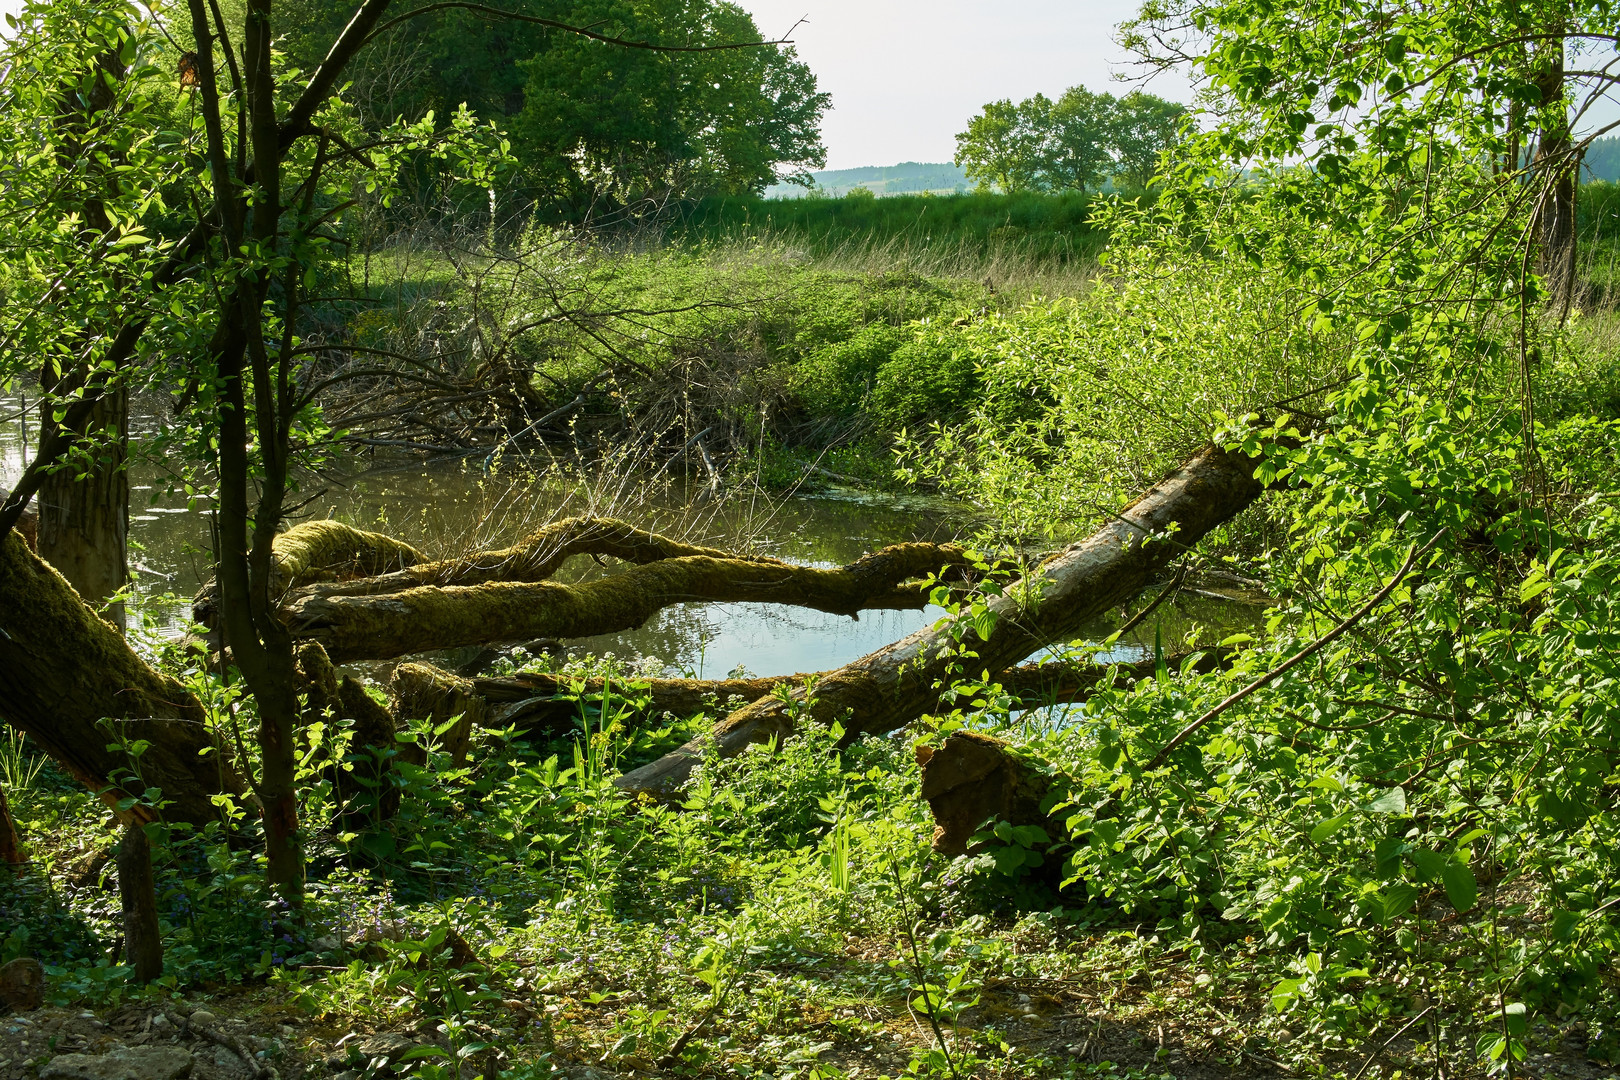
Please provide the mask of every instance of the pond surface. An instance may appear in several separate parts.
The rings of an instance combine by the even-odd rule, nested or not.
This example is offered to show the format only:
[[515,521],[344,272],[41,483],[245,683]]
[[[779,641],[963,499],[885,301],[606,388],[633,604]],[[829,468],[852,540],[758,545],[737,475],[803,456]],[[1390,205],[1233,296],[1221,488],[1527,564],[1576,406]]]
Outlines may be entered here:
[[[520,457],[420,460],[363,452],[349,456],[337,470],[306,478],[297,497],[300,519],[328,517],[404,539],[436,558],[510,544],[543,524],[575,514],[609,515],[696,543],[820,566],[843,565],[881,546],[906,541],[950,541],[971,533],[971,521],[960,509],[926,499],[888,500],[835,491],[784,499],[737,494],[721,500],[694,498],[681,481],[609,462],[578,466]],[[790,607],[738,604],[685,604],[666,609],[638,630],[567,642],[569,655],[610,652],[654,670],[716,678],[739,670],[765,675],[832,669],[937,620],[943,610],[866,612],[857,619]],[[175,639],[188,631],[189,600],[207,574],[211,561],[210,501],[186,496],[167,462],[145,458],[131,465],[131,563],[136,572],[131,608],[157,635]],[[1169,648],[1195,623],[1224,627],[1252,625],[1257,613],[1253,608],[1190,597],[1138,629],[1118,658],[1134,658],[1153,648],[1156,632]],[[11,486],[27,461],[18,394],[0,396],[0,485]],[[572,582],[616,571],[576,557],[558,578]],[[149,411],[132,417],[132,435],[151,434],[160,421]]]

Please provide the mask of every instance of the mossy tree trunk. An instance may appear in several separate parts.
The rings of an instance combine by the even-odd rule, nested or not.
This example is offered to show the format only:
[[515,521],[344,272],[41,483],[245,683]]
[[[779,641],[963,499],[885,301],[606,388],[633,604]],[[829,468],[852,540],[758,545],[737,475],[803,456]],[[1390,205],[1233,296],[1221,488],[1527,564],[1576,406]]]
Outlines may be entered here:
[[420,585],[378,595],[366,593],[364,581],[333,589],[317,588],[296,596],[281,609],[293,635],[322,644],[335,662],[390,658],[439,648],[538,638],[577,638],[636,628],[662,609],[684,602],[761,602],[785,604],[850,615],[873,609],[922,609],[930,600],[925,578],[965,561],[964,551],[951,545],[899,544],[871,554],[843,568],[829,569],[799,566],[772,559],[703,554],[660,559],[607,578],[571,586],[553,582],[496,580],[473,585]]
[[[203,706],[183,684],[152,669],[134,653],[117,629],[90,610],[57,570],[33,554],[14,530],[0,541],[0,718],[25,733],[76,779],[114,805],[127,796],[141,796],[146,787],[159,787],[166,801],[165,820],[200,826],[221,817],[211,797],[218,794],[244,795],[245,787],[224,747],[213,737]],[[120,747],[146,742],[146,749],[134,759]],[[151,813],[138,804],[129,814],[140,820],[150,820]]]
[[[82,599],[101,610],[110,622],[122,629],[125,616],[122,602],[106,603],[129,582],[128,556],[129,486],[126,469],[128,413],[127,394],[121,390],[103,397],[94,409],[83,444],[93,456],[82,473],[71,467],[49,474],[36,497],[38,552],[71,583]],[[41,425],[53,424],[45,408]]]

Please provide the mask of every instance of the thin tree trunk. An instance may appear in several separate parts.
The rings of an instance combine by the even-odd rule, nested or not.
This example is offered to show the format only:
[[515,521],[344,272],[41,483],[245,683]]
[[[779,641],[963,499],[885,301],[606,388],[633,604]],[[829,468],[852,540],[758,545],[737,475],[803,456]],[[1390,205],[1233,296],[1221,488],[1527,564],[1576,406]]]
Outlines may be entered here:
[[1005,670],[1045,645],[1077,635],[1091,620],[1131,598],[1154,579],[1172,559],[1253,502],[1264,489],[1254,476],[1256,461],[1213,446],[1199,453],[1093,534],[1052,557],[986,605],[996,620],[987,637],[979,635],[963,617],[927,628],[841,668],[817,684],[813,698],[798,689],[786,699],[763,698],[729,715],[714,731],[615,781],[624,789],[673,797],[707,752],[732,757],[753,744],[790,738],[801,715],[822,723],[841,722],[848,740],[898,730],[928,710],[942,687],[964,674]]
[[118,878],[123,917],[127,961],[133,967],[135,980],[142,984],[151,983],[163,974],[163,948],[155,898],[155,888],[149,839],[142,824],[130,823],[125,829],[117,851]]
[[1574,154],[1565,98],[1565,44],[1561,24],[1553,29],[1560,36],[1545,46],[1534,78],[1541,97],[1540,128],[1535,165],[1543,193],[1537,205],[1538,270],[1549,293],[1548,300],[1558,311],[1566,311],[1573,298],[1577,245],[1575,225],[1577,172],[1579,165]]
[[[48,475],[36,497],[38,553],[60,571],[85,602],[102,610],[109,622],[122,629],[126,620],[122,602],[106,605],[107,600],[125,586],[129,578],[127,555],[129,488],[127,472],[128,395],[121,390],[103,397],[95,406],[83,442],[95,447],[95,459],[82,475],[70,466]],[[54,398],[41,409],[42,437],[54,430]]]
[[0,787],[0,863],[15,865],[21,864],[27,861],[13,817],[11,813],[4,789]]

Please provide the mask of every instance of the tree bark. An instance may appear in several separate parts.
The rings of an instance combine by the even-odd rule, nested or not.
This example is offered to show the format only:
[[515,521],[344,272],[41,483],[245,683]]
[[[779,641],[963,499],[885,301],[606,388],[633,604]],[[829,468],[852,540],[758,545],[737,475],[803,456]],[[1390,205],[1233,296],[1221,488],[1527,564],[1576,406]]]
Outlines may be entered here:
[[1543,45],[1534,77],[1540,96],[1540,117],[1535,166],[1543,190],[1535,211],[1538,246],[1538,270],[1548,291],[1548,301],[1559,310],[1566,310],[1573,299],[1577,244],[1575,225],[1577,172],[1579,164],[1574,153],[1565,97],[1565,27],[1560,23],[1551,28],[1557,37]]
[[23,850],[22,844],[11,813],[4,789],[0,787],[0,864],[17,865],[27,862],[27,857]]
[[823,723],[842,722],[848,739],[897,730],[928,710],[940,685],[948,685],[963,671],[999,671],[1015,664],[1046,644],[1071,637],[1093,619],[1139,592],[1178,554],[1252,503],[1264,489],[1253,476],[1256,461],[1212,446],[1196,455],[1089,537],[1056,554],[986,605],[997,618],[987,638],[980,636],[963,617],[918,632],[835,671],[816,686],[814,698],[795,690],[791,702],[765,697],[731,714],[710,734],[616,780],[622,788],[671,798],[686,781],[705,753],[734,756],[751,744],[792,737],[797,712]]
[[[81,444],[94,448],[94,457],[84,474],[67,467],[47,475],[36,497],[38,553],[60,572],[86,602],[103,611],[106,618],[122,631],[125,619],[123,602],[105,603],[129,582],[127,551],[129,508],[129,484],[127,474],[128,396],[121,389],[101,398],[93,410]],[[54,428],[55,398],[48,398],[41,409],[42,439]]]
[[[38,557],[13,532],[0,541],[0,718],[26,733],[76,779],[114,805],[127,794],[140,796],[145,786],[158,786],[168,801],[164,819],[199,826],[221,818],[210,797],[221,792],[241,797],[246,787],[232,767],[227,751],[212,737],[202,706],[184,685],[153,670],[133,652],[118,630],[88,609],[61,574]],[[136,761],[117,747],[144,740],[149,745]],[[150,814],[138,805],[130,814],[147,821]]]
[[133,822],[126,826],[116,854],[123,919],[127,962],[133,967],[135,980],[142,984],[150,983],[163,975],[163,947],[155,900],[155,886],[149,841],[143,826]]

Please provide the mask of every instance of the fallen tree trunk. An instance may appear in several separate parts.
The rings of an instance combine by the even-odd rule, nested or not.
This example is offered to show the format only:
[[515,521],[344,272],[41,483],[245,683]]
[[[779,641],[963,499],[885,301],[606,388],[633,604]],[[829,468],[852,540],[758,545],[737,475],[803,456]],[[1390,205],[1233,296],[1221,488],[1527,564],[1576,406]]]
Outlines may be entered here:
[[[0,540],[0,717],[29,736],[76,779],[114,805],[127,795],[140,796],[146,787],[159,787],[168,803],[163,812],[164,820],[200,826],[221,816],[210,797],[223,793],[242,796],[246,787],[210,731],[202,705],[184,685],[153,670],[131,648],[118,630],[89,609],[58,572],[38,557],[14,534]],[[144,741],[145,749],[134,759],[120,747]],[[153,815],[139,804],[129,814],[142,822]]]
[[1090,620],[1132,597],[1157,576],[1173,557],[1252,503],[1264,489],[1254,477],[1255,461],[1213,446],[1196,455],[1086,539],[1068,546],[987,603],[996,620],[985,638],[963,618],[926,628],[831,673],[817,684],[813,698],[795,690],[793,704],[773,698],[760,699],[730,715],[712,733],[616,780],[622,788],[668,798],[678,791],[707,752],[732,757],[752,744],[792,737],[796,711],[823,723],[841,722],[849,739],[896,730],[931,709],[939,685],[947,685],[963,671],[1001,671],[1044,646],[1074,635]]
[[966,554],[953,545],[896,544],[837,569],[806,567],[768,559],[697,555],[661,559],[607,578],[571,586],[548,582],[492,581],[476,585],[418,586],[377,596],[303,593],[282,608],[282,615],[295,637],[320,642],[335,662],[389,658],[441,648],[546,637],[577,638],[634,629],[662,609],[684,602],[770,602],[850,615],[873,609],[920,609],[928,604],[929,588],[921,579],[948,566],[965,564]]
[[[526,734],[563,735],[577,726],[582,701],[615,689],[626,697],[646,700],[645,711],[652,715],[690,716],[717,708],[734,709],[770,696],[781,686],[800,687],[809,679],[824,680],[829,673],[718,680],[682,679],[580,679],[544,673],[529,673],[506,677],[480,677],[470,680],[471,689],[488,704],[482,724],[496,728],[514,726]],[[1151,658],[1118,664],[1052,662],[1018,665],[997,675],[994,680],[1020,709],[1083,701],[1103,679],[1114,677],[1128,682],[1153,676],[1159,663]],[[1229,662],[1232,650],[1214,648],[1200,651],[1194,671],[1210,671]],[[446,685],[458,677],[424,665],[401,665],[433,673]],[[1165,657],[1166,666],[1176,671],[1192,653],[1180,652]],[[420,718],[431,714],[426,711],[398,711],[396,715]],[[931,707],[954,705],[937,697]]]
[[688,556],[704,556],[720,559],[739,559],[769,565],[788,565],[774,559],[737,557],[723,550],[683,543],[611,518],[574,517],[541,528],[511,547],[484,551],[467,556],[407,565],[404,569],[336,584],[313,586],[306,591],[309,596],[372,596],[423,586],[471,586],[501,581],[534,582],[548,580],[564,562],[576,555],[610,556],[639,565]]
[[[317,583],[383,575],[423,562],[424,556],[412,546],[383,534],[365,531],[330,519],[302,523],[275,537],[272,546],[273,569],[270,586],[273,595]],[[218,584],[210,579],[193,599],[193,620],[215,630],[218,626]]]

